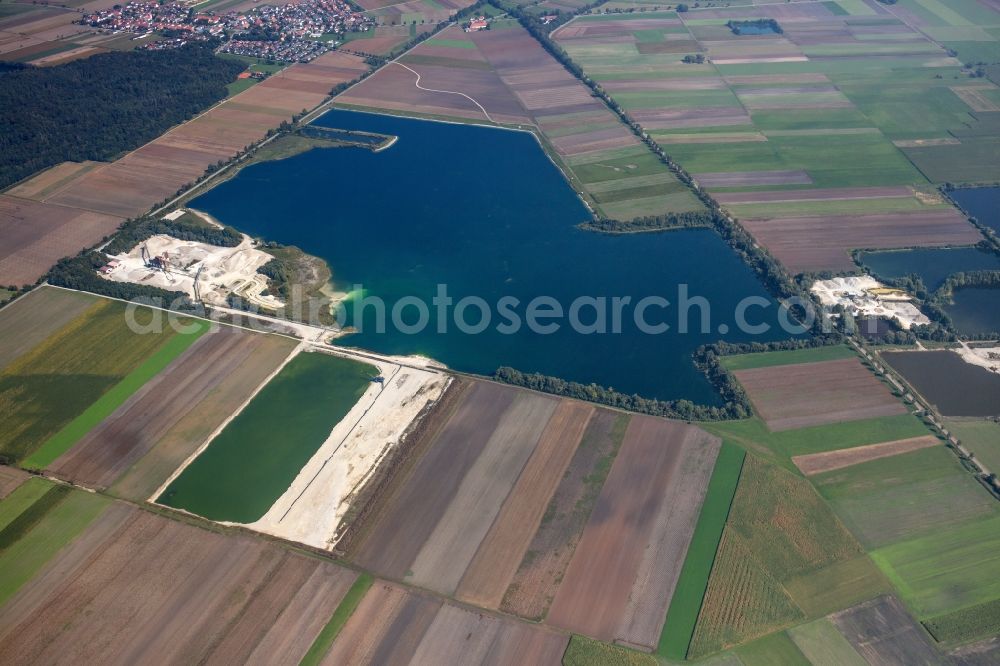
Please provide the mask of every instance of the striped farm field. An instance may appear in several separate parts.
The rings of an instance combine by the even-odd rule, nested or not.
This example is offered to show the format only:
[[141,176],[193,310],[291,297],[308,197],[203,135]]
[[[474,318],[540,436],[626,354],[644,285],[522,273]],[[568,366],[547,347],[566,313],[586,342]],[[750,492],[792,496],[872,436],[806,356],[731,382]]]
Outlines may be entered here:
[[[0,436],[0,452],[15,460],[29,460],[51,438],[98,403],[102,396],[110,394],[101,407],[102,412],[134,391],[147,378],[148,362],[158,365],[165,357],[176,353],[183,338],[173,341],[178,334],[167,325],[158,333],[139,334],[131,331],[127,323],[124,304],[107,300],[97,300],[78,315],[4,368],[0,375],[0,406],[10,415]],[[145,368],[115,392],[108,394],[140,368]],[[152,312],[139,310],[138,319],[154,316]],[[84,430],[92,420],[88,415],[86,423],[78,422]]]

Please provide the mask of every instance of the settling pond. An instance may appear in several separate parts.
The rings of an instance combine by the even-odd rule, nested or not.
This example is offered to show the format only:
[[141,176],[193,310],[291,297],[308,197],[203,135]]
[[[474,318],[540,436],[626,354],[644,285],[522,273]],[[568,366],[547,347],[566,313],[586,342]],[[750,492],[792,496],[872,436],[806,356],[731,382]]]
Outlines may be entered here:
[[964,210],[977,219],[982,225],[987,226],[1000,234],[1000,187],[981,187],[977,188],[965,188],[949,191],[947,195],[960,205]]
[[957,354],[951,351],[886,352],[882,354],[884,360],[900,374],[944,416],[1000,416],[1000,375],[978,366],[967,363]]
[[961,272],[988,270],[1000,270],[1000,256],[975,247],[968,248],[926,248],[896,251],[867,252],[859,254],[859,261],[877,275],[886,278],[899,278],[914,274],[918,275],[926,287],[932,291],[938,289],[950,275]]
[[[662,399],[686,398],[700,404],[719,405],[719,397],[692,362],[692,351],[712,340],[763,341],[792,337],[780,328],[777,305],[745,264],[711,230],[693,229],[652,234],[602,235],[575,228],[590,217],[588,211],[530,133],[337,110],[316,121],[325,126],[399,136],[393,147],[378,153],[359,148],[316,149],[285,160],[255,164],[190,204],[250,234],[298,247],[329,262],[337,289],[384,300],[388,311],[404,297],[417,297],[429,307],[429,324],[418,333],[402,332],[390,324],[383,333],[376,330],[377,309],[366,307],[357,332],[339,342],[388,354],[423,354],[459,370],[488,375],[503,365]],[[607,297],[607,333],[576,333],[564,317],[555,333],[507,328],[498,303],[503,296],[517,298],[516,314],[525,323],[528,302],[540,296],[553,297],[567,313],[576,297]],[[442,319],[432,301],[441,283],[455,303],[467,296],[484,298],[491,311],[491,324],[478,335],[457,330],[453,306]],[[646,296],[664,296],[672,305],[646,309],[646,322],[671,326],[666,332],[648,335],[635,326],[634,309],[625,308],[620,332],[612,333],[611,297],[630,297],[633,305]],[[678,287],[710,302],[710,330],[701,333],[700,309],[690,309],[690,333],[679,333]],[[770,331],[754,335],[737,330],[736,307],[746,296],[760,299],[745,315],[751,323],[768,325]],[[401,310],[405,324],[418,324],[419,310],[412,306]],[[472,325],[481,322],[480,309],[469,306],[462,319]],[[594,307],[581,307],[578,319],[586,324],[597,320]]]

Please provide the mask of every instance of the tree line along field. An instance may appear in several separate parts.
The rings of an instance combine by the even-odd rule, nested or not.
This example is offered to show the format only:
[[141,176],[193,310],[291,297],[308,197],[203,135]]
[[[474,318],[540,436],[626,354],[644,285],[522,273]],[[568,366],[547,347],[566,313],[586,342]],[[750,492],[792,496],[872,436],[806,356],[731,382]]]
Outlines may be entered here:
[[610,218],[626,220],[641,216],[702,209],[700,203],[609,109],[547,53],[520,25],[510,20],[496,20],[489,31],[467,34],[456,27],[448,28],[337,98],[339,105],[442,118],[451,118],[521,127],[530,126],[536,130],[543,145],[562,168],[575,187],[584,194],[592,208]]
[[[89,164],[86,169],[60,164],[58,173],[42,172],[0,197],[0,284],[32,284],[58,260],[95,244],[119,226],[127,218],[139,216],[202,176],[210,166],[229,160],[294,115],[318,106],[337,85],[356,79],[370,67],[358,56],[331,51],[308,63],[297,63],[180,125],[110,163]],[[234,62],[217,59],[232,68]],[[74,66],[85,67],[89,60]]]
[[[999,131],[979,96],[995,97],[1000,91],[991,81],[971,77],[899,6],[888,7],[872,1],[848,4],[826,3],[791,3],[781,7],[708,7],[685,13],[655,12],[580,16],[553,32],[552,36],[621,107],[792,272],[855,270],[848,251],[854,248],[961,245],[977,243],[981,237],[959,212],[930,191],[933,182],[994,180],[995,160],[986,156]],[[774,17],[785,29],[781,35],[737,36],[725,25],[729,20],[750,20]],[[921,158],[922,151],[955,151],[952,159]],[[706,57],[703,64],[681,62],[690,53]],[[964,163],[948,169],[961,153]],[[924,165],[942,165],[934,173]]]

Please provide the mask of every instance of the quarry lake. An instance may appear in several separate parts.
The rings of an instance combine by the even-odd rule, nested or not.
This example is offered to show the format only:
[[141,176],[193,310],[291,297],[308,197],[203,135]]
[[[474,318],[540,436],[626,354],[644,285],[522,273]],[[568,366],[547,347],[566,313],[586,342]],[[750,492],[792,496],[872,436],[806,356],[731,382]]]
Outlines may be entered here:
[[[378,153],[360,148],[322,148],[281,160],[256,164],[191,202],[191,206],[255,236],[299,247],[328,261],[337,290],[347,291],[363,284],[365,296],[382,298],[388,309],[405,297],[416,297],[429,307],[430,320],[420,333],[409,334],[390,325],[382,334],[374,329],[375,307],[366,308],[358,333],[339,339],[339,343],[391,354],[422,354],[460,371],[490,374],[503,365],[662,399],[686,398],[700,404],[720,404],[716,393],[691,360],[697,346],[714,341],[765,341],[792,337],[779,326],[778,306],[747,267],[713,230],[691,229],[649,234],[603,235],[576,228],[590,213],[530,133],[337,110],[316,121],[319,125],[399,136],[394,146]],[[625,308],[620,333],[580,333],[564,317],[555,333],[502,329],[496,304],[506,297],[518,300],[517,313],[523,320],[527,303],[540,296],[551,297],[566,310],[577,297],[630,297],[632,306],[648,295],[664,297],[671,305],[648,307],[643,318],[652,325],[669,324],[667,331],[651,335],[636,326],[633,309]],[[432,301],[442,283],[455,303],[467,295],[482,298],[492,307],[491,324],[477,335],[459,331],[450,317],[442,322]],[[701,333],[701,310],[695,306],[682,318],[677,294],[684,284],[690,297],[704,297],[710,305],[710,330]],[[746,312],[746,321],[769,326],[767,333],[751,334],[737,329],[738,304],[749,296],[758,299]],[[595,307],[583,307],[577,319],[587,324],[597,319]],[[481,310],[470,306],[462,318],[473,325],[481,321]],[[402,310],[407,324],[419,318],[416,307]],[[689,321],[690,333],[679,332],[681,320]],[[604,321],[612,321],[610,304]]]

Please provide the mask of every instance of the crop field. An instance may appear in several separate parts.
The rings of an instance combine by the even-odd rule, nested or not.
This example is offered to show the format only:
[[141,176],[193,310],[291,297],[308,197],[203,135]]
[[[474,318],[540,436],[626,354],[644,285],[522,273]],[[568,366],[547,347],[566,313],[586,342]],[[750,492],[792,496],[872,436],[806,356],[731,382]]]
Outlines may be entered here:
[[169,327],[161,333],[139,334],[132,332],[126,324],[125,305],[115,301],[98,300],[0,371],[0,407],[8,416],[0,436],[0,453],[18,461],[28,458],[145,362],[166,346],[176,334]]
[[832,615],[830,619],[855,650],[869,664],[876,666],[889,666],[893,664],[938,664],[944,662],[921,626],[911,618],[895,596],[884,596]]
[[0,660],[52,662],[71,655],[74,660],[107,663],[134,663],[151,660],[193,663],[203,661],[294,663],[304,655],[357,575],[330,563],[296,554],[255,539],[225,536],[193,527],[115,502],[0,609]]
[[88,294],[49,287],[41,287],[30,292],[0,311],[0,337],[4,342],[0,352],[0,370],[44,340],[49,336],[70,322],[99,300]]
[[844,421],[857,420],[905,413],[906,409],[873,374],[856,359],[847,359],[798,364],[789,366],[774,366],[735,371],[734,375],[746,390],[754,407],[771,431],[779,431]]
[[[1000,130],[991,117],[997,91],[992,83],[961,74],[961,63],[932,40],[948,42],[906,13],[915,0],[890,7],[866,2],[817,2],[710,8],[684,13],[581,15],[552,34],[572,58],[620,104],[665,150],[721,201],[790,271],[853,270],[847,249],[976,243],[979,235],[945,203],[913,192],[931,182],[997,179],[995,152]],[[738,36],[725,26],[727,20],[774,18],[785,28],[783,34]],[[997,37],[968,22],[941,30],[971,30],[994,45]],[[1000,15],[980,7],[970,13],[988,25],[1000,23]],[[683,57],[696,54],[706,57],[705,63],[684,63]]]
[[93,521],[102,513],[109,503],[106,498],[81,491],[68,491],[66,487],[58,488],[51,483],[40,479],[33,479],[23,484],[0,504],[0,522],[4,523],[4,543],[0,553],[0,607],[45,566],[49,560],[67,544],[72,542]]
[[575,632],[652,651],[658,646],[660,632],[698,517],[720,445],[719,441],[695,428],[649,417],[635,416],[631,421],[620,450],[547,616],[547,623]]
[[876,548],[938,531],[954,524],[986,519],[997,514],[996,502],[959,463],[954,454],[940,445],[813,476],[811,480],[823,496],[828,499],[843,522],[869,548]]
[[702,656],[777,631],[807,618],[814,618],[870,597],[887,588],[887,582],[863,552],[862,547],[845,528],[814,489],[803,479],[750,455],[746,460],[712,572],[690,648],[689,657]]
[[894,584],[903,600],[921,620],[1000,599],[1000,537],[997,532],[1000,516],[993,515],[979,519],[940,527],[919,537],[881,547],[872,553],[872,557]]
[[813,664],[820,666],[826,664],[844,666],[866,666],[868,662],[864,660],[847,640],[829,620],[824,618],[788,630],[789,636],[806,658]]
[[933,446],[941,446],[941,440],[931,434],[917,437],[825,452],[792,457],[793,461],[803,474],[810,476],[836,470],[874,460],[890,457]]
[[472,4],[472,0],[408,0],[404,2],[396,2],[392,0],[361,0],[357,4],[366,10],[370,15],[379,19],[381,23],[387,26],[409,26],[416,24],[415,28],[425,31],[430,29],[436,24],[447,20],[458,11],[467,7]]
[[248,523],[258,520],[291,484],[299,472],[371,385],[371,378],[380,374],[373,366],[337,356],[316,352],[295,355],[188,465],[170,483],[157,500],[161,504],[186,510],[213,520]]
[[598,408],[589,422],[575,454],[552,496],[541,522],[507,590],[500,609],[534,620],[543,620],[560,585],[567,567],[583,532],[622,442],[630,417]]
[[4,466],[0,466],[0,500],[8,496],[13,492],[30,477],[30,475],[16,468]]
[[267,346],[275,344],[269,336],[252,334],[230,327],[221,327],[216,331],[208,333],[154,378],[148,382],[117,410],[84,437],[78,444],[48,467],[48,471],[56,476],[91,488],[106,489],[150,451],[177,423],[186,422],[191,411],[222,384],[225,378]]
[[955,419],[945,419],[945,427],[956,436],[966,449],[975,453],[976,458],[991,469],[1000,469],[1000,424],[987,420]]
[[546,53],[539,43],[515,23],[505,28],[468,34],[453,26],[406,54],[396,65],[388,66],[337,98],[337,102],[346,106],[387,110],[420,115],[536,127],[550,153],[564,166],[571,181],[589,197],[589,203],[611,218],[626,219],[663,212],[701,209],[701,205],[672,174],[589,90]]
[[729,371],[735,371],[777,366],[837,360],[857,357],[856,353],[848,345],[828,345],[825,346],[784,351],[763,352],[725,356],[720,359],[721,364]]
[[439,599],[377,580],[366,595],[320,663],[332,665],[343,664],[377,664],[381,665],[462,663],[469,664],[559,664],[570,637],[541,627],[469,610],[443,602]]

